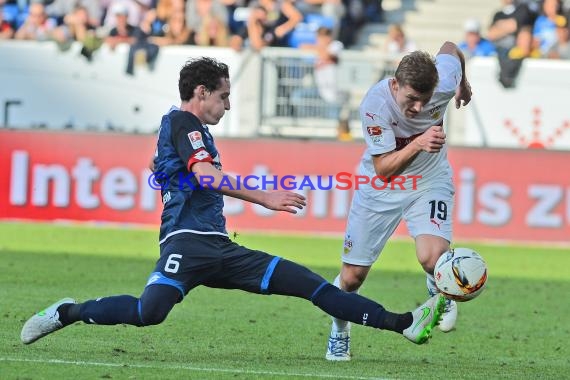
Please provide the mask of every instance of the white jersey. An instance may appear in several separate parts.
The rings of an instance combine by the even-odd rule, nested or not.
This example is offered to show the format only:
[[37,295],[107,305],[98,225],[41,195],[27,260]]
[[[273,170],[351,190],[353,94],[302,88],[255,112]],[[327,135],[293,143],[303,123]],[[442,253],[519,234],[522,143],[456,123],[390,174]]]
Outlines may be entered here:
[[[372,178],[376,175],[371,156],[402,149],[432,126],[443,124],[443,119],[447,105],[454,96],[462,77],[461,65],[459,59],[454,56],[446,54],[439,54],[436,58],[436,65],[439,76],[438,84],[431,99],[414,118],[406,118],[400,110],[390,90],[390,78],[384,79],[373,86],[365,96],[360,106],[360,116],[362,123],[363,133],[367,146],[362,158],[359,169],[360,174]],[[439,153],[428,153],[422,150],[413,161],[401,174],[402,176],[411,175],[422,176],[418,183],[418,188],[424,188],[435,182],[451,182],[452,172],[447,159],[447,145],[444,145]],[[378,193],[371,185],[363,188]]]

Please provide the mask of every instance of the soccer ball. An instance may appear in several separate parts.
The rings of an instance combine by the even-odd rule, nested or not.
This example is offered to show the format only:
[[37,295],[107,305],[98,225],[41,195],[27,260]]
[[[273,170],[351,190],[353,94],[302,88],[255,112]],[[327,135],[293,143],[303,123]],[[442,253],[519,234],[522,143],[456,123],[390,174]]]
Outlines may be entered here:
[[483,290],[485,286],[487,278],[487,267],[485,262],[481,256],[474,251],[468,248],[454,248],[442,254],[435,265],[434,273],[436,288],[447,298],[462,302],[470,300],[478,296]]

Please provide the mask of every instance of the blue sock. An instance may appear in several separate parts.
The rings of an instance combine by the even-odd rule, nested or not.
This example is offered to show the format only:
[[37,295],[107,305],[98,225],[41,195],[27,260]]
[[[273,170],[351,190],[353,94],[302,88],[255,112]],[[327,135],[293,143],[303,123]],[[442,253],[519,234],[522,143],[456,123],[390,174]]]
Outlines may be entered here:
[[347,321],[362,325],[399,332],[411,325],[412,317],[410,313],[400,314],[396,314],[385,310],[383,306],[369,299],[354,293],[347,293],[328,283],[323,283],[315,292],[311,298],[313,303],[327,313],[334,317]]
[[138,309],[139,299],[128,295],[115,296],[102,298],[95,300],[86,301],[80,305],[80,319],[84,322],[90,324],[108,325],[125,324],[139,326],[143,325],[140,318]]

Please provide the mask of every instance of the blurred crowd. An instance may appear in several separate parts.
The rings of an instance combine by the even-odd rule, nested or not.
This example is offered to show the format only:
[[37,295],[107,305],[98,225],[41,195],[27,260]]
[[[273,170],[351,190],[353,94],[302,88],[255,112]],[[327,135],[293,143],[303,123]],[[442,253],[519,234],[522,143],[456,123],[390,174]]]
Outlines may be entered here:
[[[238,51],[248,46],[257,51],[265,46],[296,47],[307,42],[315,42],[318,27],[325,26],[331,29],[335,37],[342,41],[345,46],[352,45],[360,28],[369,21],[381,21],[382,15],[381,1],[374,0],[143,0],[0,0],[0,39],[11,39],[45,41],[56,41],[63,50],[76,41],[83,44],[83,53],[89,60],[95,51],[105,43],[113,50],[119,43],[126,43],[132,46],[133,56],[142,52],[150,64],[158,53],[159,47],[167,45],[189,45],[231,47]],[[311,28],[305,27],[308,19],[311,23]]]
[[[98,49],[103,47],[113,50],[119,45],[128,45],[129,51],[126,72],[132,75],[137,65],[143,64],[152,70],[161,47],[168,45],[186,45],[230,47],[238,51],[245,49],[260,50],[266,47],[290,47],[313,51],[315,55],[312,83],[287,92],[298,115],[310,114],[303,111],[310,100],[320,99],[322,103],[320,116],[338,120],[338,137],[342,140],[350,140],[348,94],[338,87],[338,65],[341,51],[354,45],[361,28],[368,23],[384,22],[382,0],[0,0],[0,39],[55,41],[62,50],[66,50],[74,43],[81,43],[81,54],[88,60],[92,60]],[[529,58],[570,59],[570,0],[498,0],[498,8],[486,26],[476,19],[465,20],[463,41],[456,41],[467,59],[478,56],[497,56],[500,68],[499,81],[505,88],[514,88],[523,60]],[[407,36],[402,25],[393,24],[388,26],[384,52],[386,63],[382,76],[391,76],[403,55],[422,47]]]
[[[570,59],[570,0],[501,0],[500,8],[495,12],[486,29],[483,28],[480,21],[476,19],[467,19],[464,23],[464,39],[457,44],[467,59],[477,56],[494,56],[498,58],[500,68],[499,81],[506,88],[515,87],[516,79],[525,58],[558,59]],[[384,75],[392,75],[401,57],[417,48],[415,43],[406,36],[401,25],[389,25],[385,52],[388,62]]]
[[[318,43],[319,27],[330,31],[331,41],[339,41],[345,49],[354,45],[359,31],[367,22],[383,22],[382,0],[0,0],[0,39],[55,41],[63,51],[74,42],[82,43],[82,53],[89,61],[96,50],[105,45],[112,50],[119,44],[130,44],[127,73],[133,74],[135,62],[147,63],[151,69],[162,45],[189,45],[230,47],[238,51],[248,47],[257,51],[266,46],[285,47],[299,47]],[[502,4],[484,29],[477,19],[466,20],[464,26],[465,38],[458,43],[467,58],[475,56],[497,56],[501,67],[500,82],[506,87],[513,87],[523,60],[527,58],[570,58],[570,0],[500,0]],[[406,36],[401,25],[389,25],[385,50],[388,63],[385,75],[389,75],[402,56],[418,47]]]
[[502,0],[502,8],[495,13],[487,33],[487,37],[495,47],[500,66],[499,82],[507,89],[515,86],[516,80],[524,59],[529,58],[564,59],[570,59],[570,31],[569,27],[570,9],[570,0]]

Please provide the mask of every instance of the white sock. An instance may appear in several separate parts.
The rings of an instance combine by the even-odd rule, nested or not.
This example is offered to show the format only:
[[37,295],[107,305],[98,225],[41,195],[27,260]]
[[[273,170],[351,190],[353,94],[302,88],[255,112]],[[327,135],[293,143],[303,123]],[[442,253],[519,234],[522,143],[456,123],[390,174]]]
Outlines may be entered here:
[[[333,317],[332,318],[332,333],[350,333],[351,326],[350,322],[346,321]],[[340,273],[335,279],[333,283],[333,285],[340,289]],[[358,293],[358,290],[355,291],[351,293]]]
[[438,290],[435,284],[435,279],[433,275],[428,273],[426,273],[426,283],[428,291],[431,296],[433,296],[438,293]]

